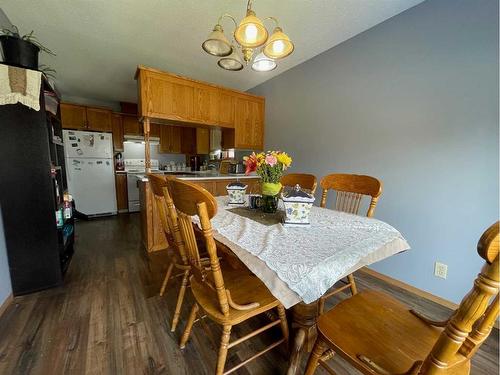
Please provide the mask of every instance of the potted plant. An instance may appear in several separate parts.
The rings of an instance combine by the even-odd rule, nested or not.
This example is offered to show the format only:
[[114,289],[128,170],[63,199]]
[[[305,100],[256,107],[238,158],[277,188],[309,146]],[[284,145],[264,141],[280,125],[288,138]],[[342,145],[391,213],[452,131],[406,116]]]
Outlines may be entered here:
[[40,51],[42,51],[55,56],[53,52],[41,44],[35,36],[33,30],[28,34],[21,36],[18,29],[14,24],[11,28],[3,29],[1,30],[0,43],[2,47],[3,59],[6,64],[31,69],[38,70],[38,56]]
[[278,195],[282,187],[280,180],[284,171],[292,164],[292,158],[284,152],[280,151],[267,151],[266,153],[262,152],[258,154],[252,153],[251,155],[244,157],[246,168],[246,174],[248,174],[255,171],[261,178],[262,186],[262,208],[263,212],[272,213],[277,211]]

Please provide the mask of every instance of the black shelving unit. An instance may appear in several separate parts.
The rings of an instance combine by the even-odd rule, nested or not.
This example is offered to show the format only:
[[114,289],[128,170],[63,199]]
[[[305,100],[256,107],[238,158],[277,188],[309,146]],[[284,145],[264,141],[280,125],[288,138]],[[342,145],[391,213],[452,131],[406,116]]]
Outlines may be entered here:
[[20,295],[60,285],[74,253],[74,218],[67,218],[59,227],[56,222],[56,212],[64,206],[63,196],[67,189],[67,184],[61,121],[58,107],[57,116],[45,110],[45,92],[55,93],[46,80],[43,80],[40,96],[40,111],[35,111],[21,104],[5,105],[0,106],[0,205],[3,221],[10,273],[14,295]]

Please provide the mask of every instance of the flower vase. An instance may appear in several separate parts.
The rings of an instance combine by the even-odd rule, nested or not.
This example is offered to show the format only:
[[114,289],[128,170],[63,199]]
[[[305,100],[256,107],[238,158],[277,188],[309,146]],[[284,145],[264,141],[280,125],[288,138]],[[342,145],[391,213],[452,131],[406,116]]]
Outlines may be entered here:
[[262,184],[262,199],[261,208],[263,212],[268,213],[276,213],[278,206],[278,195],[282,187],[281,183],[272,183],[266,182]]

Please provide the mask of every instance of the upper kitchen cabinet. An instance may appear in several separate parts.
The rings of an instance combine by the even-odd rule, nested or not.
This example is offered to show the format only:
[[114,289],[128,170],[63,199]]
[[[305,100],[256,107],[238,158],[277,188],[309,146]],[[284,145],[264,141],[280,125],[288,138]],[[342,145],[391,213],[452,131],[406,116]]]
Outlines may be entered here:
[[155,119],[192,122],[194,119],[194,107],[195,87],[191,82],[176,76],[148,69],[139,68],[137,75],[139,90],[139,115]]
[[112,114],[111,110],[103,108],[83,106],[65,103],[61,103],[61,117],[63,128],[69,129],[93,131],[111,132],[112,128]]
[[219,101],[218,105],[219,119],[219,124],[221,127],[234,128],[234,124],[235,116],[234,118],[235,108],[235,102],[236,96],[234,92],[230,90],[223,89],[219,89]]
[[219,118],[219,90],[215,87],[202,84],[194,84],[194,105],[193,120],[202,124],[217,125]]
[[82,106],[65,103],[61,103],[60,106],[62,126],[66,129],[82,130],[86,130],[87,122],[87,118],[86,107]]
[[122,114],[123,131],[124,135],[136,135],[138,136],[143,135],[143,128],[136,115],[132,115]]
[[193,127],[200,125],[205,128],[216,127],[223,128],[225,133],[223,137],[226,142],[230,138],[231,147],[242,149],[262,149],[264,141],[264,120],[265,98],[197,81],[146,67],[139,66],[136,75],[139,93],[139,116],[149,118],[152,123],[157,122],[168,124],[174,124],[181,127]]
[[174,126],[160,125],[160,138],[159,153],[182,153],[181,144],[181,138],[182,128]]
[[239,95],[235,100],[235,118],[234,141],[234,148],[243,149],[262,150],[264,141],[264,119],[265,103],[263,99],[255,96],[245,95]]

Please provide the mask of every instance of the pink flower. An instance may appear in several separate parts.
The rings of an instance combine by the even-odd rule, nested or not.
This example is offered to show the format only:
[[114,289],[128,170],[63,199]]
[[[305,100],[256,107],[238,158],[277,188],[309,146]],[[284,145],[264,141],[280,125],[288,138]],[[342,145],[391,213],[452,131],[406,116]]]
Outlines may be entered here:
[[272,167],[277,164],[277,158],[273,155],[267,155],[265,159],[266,164],[267,164]]

